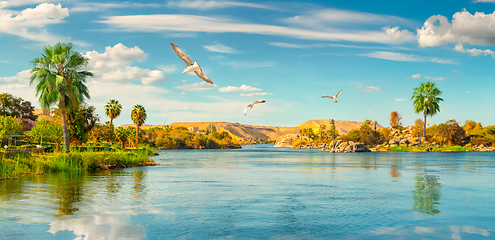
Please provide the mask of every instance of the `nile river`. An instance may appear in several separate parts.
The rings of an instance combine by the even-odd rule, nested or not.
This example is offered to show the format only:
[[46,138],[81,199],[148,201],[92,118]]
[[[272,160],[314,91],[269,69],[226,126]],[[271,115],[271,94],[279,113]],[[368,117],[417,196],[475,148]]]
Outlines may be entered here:
[[445,153],[368,153],[336,154],[314,150],[277,149],[270,145],[253,145],[234,150],[192,150],[165,151],[154,160],[163,165],[82,174],[62,173],[23,177],[17,180],[0,181],[0,239],[495,239],[495,152]]

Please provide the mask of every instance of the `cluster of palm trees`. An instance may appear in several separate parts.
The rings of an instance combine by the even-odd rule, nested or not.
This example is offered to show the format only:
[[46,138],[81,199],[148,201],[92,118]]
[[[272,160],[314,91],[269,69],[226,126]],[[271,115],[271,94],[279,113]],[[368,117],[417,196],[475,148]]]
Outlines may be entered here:
[[[38,96],[41,107],[48,109],[52,106],[57,104],[61,112],[64,143],[64,151],[69,152],[69,141],[67,124],[66,109],[67,106],[76,106],[85,100],[90,98],[89,91],[85,84],[87,77],[93,77],[92,73],[84,70],[88,63],[89,59],[82,54],[74,51],[72,43],[58,43],[53,46],[45,46],[43,50],[42,57],[34,59],[31,63],[34,67],[31,72],[30,83],[37,82],[36,89],[36,96]],[[138,136],[139,128],[146,120],[146,111],[142,105],[135,105],[131,113],[131,117],[137,128],[136,134]],[[122,107],[116,100],[111,100],[105,107],[105,112],[110,118],[111,125],[113,123],[113,119],[120,115]],[[138,137],[136,138],[136,147],[138,143]]]
[[[131,118],[136,127],[136,133],[135,144],[136,148],[138,146],[139,134],[140,130],[139,129],[145,122],[147,118],[147,114],[145,109],[142,105],[136,104],[131,112]],[[113,119],[117,118],[121,114],[122,106],[119,102],[118,100],[112,99],[104,106],[105,110],[105,115],[107,115],[110,119],[110,126],[114,127],[113,123]]]

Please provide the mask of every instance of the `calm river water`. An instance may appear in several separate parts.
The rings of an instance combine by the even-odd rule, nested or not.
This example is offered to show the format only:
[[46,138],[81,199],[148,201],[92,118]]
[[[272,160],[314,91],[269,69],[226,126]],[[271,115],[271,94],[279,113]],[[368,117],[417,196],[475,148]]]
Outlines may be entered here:
[[164,151],[165,154],[155,157],[155,161],[163,165],[83,174],[64,173],[25,177],[18,180],[0,181],[0,239],[495,239],[495,153],[370,153],[336,154],[314,150],[277,149],[270,145],[253,145],[234,150],[194,150]]

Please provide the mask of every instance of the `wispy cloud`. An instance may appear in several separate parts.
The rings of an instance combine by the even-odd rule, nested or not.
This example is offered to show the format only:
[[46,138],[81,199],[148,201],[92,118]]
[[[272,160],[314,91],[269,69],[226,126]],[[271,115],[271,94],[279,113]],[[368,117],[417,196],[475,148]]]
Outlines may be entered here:
[[87,2],[83,2],[81,3],[77,3],[76,6],[71,8],[70,11],[73,12],[98,12],[105,11],[112,8],[140,8],[149,7],[156,8],[162,6],[159,4],[147,4],[130,2],[114,3],[103,3]]
[[245,22],[241,22],[227,18],[192,15],[168,14],[160,15],[140,15],[118,16],[109,16],[104,18],[106,19],[98,22],[107,24],[115,30],[131,32],[196,32],[219,33],[243,33],[267,35],[282,36],[303,39],[319,40],[364,42],[385,43],[393,43],[396,41],[382,31],[366,31],[358,30],[354,31],[347,29],[343,30],[335,29],[328,29],[320,31],[313,30],[309,30],[305,28],[298,28]]
[[200,91],[212,89],[219,87],[215,84],[211,84],[204,82],[199,82],[197,83],[191,84],[187,84],[179,86],[173,88],[180,89],[187,91]]
[[239,53],[238,51],[230,47],[226,46],[222,44],[216,44],[214,45],[208,45],[204,46],[208,51],[224,53],[229,53],[233,54],[235,53]]
[[402,99],[399,98],[395,99],[395,101],[407,101],[407,99]]
[[460,44],[460,43],[456,45],[455,50],[464,53],[468,53],[473,56],[485,55],[484,56],[490,55],[493,57],[495,57],[495,52],[489,49],[487,49],[483,50],[474,48],[470,49],[465,49],[462,44]]
[[424,78],[426,79],[439,81],[443,81],[445,79],[442,77],[438,77],[434,78],[436,77],[425,76]]
[[420,79],[421,77],[421,75],[419,74],[416,74],[412,75],[412,78],[415,79]]
[[374,109],[371,109],[366,112],[371,113],[375,111]]
[[297,15],[293,17],[283,19],[284,22],[287,22],[313,28],[324,28],[328,27],[328,25],[357,23],[362,24],[370,24],[381,25],[395,23],[400,24],[404,24],[413,25],[414,21],[396,16],[375,14],[371,13],[362,12],[330,8],[315,10],[309,11],[301,15]]
[[388,49],[384,47],[364,46],[357,46],[353,45],[337,44],[330,43],[322,44],[296,44],[280,42],[272,42],[268,45],[286,48],[297,48],[304,49],[315,48],[336,47],[346,48],[367,49]]
[[255,93],[251,93],[245,94],[246,93],[241,93],[240,96],[262,96],[269,95],[273,95],[272,93],[264,92],[253,92]]
[[473,0],[473,3],[481,3],[479,2],[488,3],[495,3],[495,0]]
[[275,65],[275,63],[270,61],[237,61],[229,60],[227,57],[219,55],[217,56],[210,57],[210,59],[218,61],[218,63],[222,65],[231,67],[231,68],[239,70],[242,69],[246,69],[259,68],[270,67]]
[[232,1],[225,1],[221,0],[219,1],[209,0],[211,1],[203,0],[184,0],[180,1],[167,1],[167,7],[172,8],[186,8],[200,10],[207,10],[223,8],[242,7],[256,8],[265,9],[277,9],[275,8],[264,4],[252,3]]
[[356,90],[364,92],[376,92],[380,91],[380,88],[378,87],[373,86],[369,86],[365,87],[358,86],[357,85]]
[[432,57],[425,57],[412,54],[404,54],[395,52],[383,51],[376,51],[372,52],[363,54],[357,54],[360,56],[364,56],[374,58],[389,60],[393,61],[414,62],[431,62],[445,64],[454,64],[452,60],[448,59],[443,59]]
[[262,91],[262,89],[257,88],[243,84],[243,85],[239,86],[241,87],[231,86],[223,87],[219,88],[219,92],[241,92],[258,91]]

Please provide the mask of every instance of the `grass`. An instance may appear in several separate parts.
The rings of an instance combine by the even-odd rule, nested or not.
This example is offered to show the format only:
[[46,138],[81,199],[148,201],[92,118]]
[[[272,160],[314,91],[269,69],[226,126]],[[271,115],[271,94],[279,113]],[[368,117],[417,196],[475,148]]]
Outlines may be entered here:
[[149,158],[148,151],[124,152],[115,152],[101,151],[99,152],[87,151],[85,152],[55,153],[34,154],[25,154],[21,153],[14,155],[9,155],[5,153],[0,153],[0,179],[4,179],[15,178],[19,176],[31,174],[38,174],[54,172],[79,171],[93,171],[101,169],[114,169],[139,166],[155,165],[152,159]]
[[387,148],[386,147],[387,151],[394,152],[424,152],[428,151],[441,152],[460,152],[471,151],[475,151],[475,149],[469,147],[459,146],[444,146],[440,147],[428,146],[393,146]]

